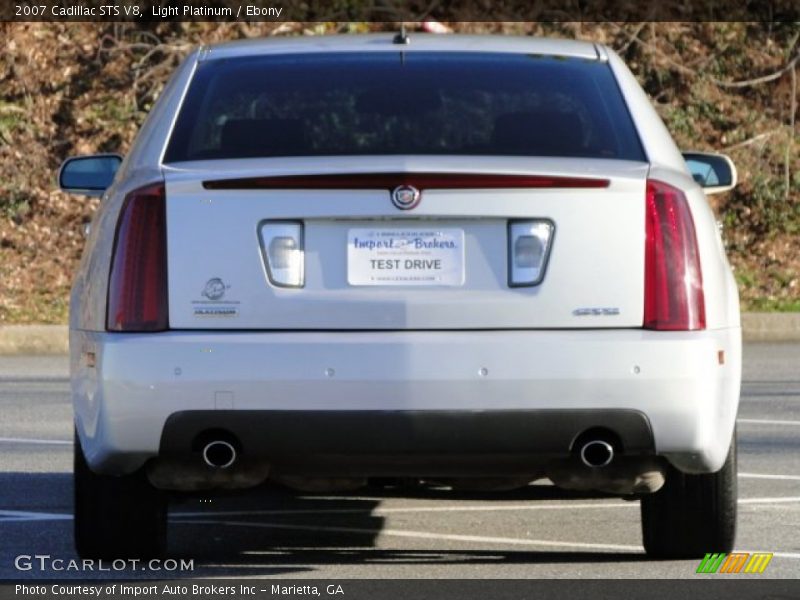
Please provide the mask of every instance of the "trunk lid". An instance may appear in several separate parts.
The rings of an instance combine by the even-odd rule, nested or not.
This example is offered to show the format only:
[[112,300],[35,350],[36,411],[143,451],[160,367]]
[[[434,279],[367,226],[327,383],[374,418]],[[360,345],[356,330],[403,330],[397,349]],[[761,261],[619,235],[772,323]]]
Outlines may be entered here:
[[[619,160],[492,157],[399,157],[395,156],[228,160],[180,163],[165,167],[170,327],[177,329],[346,330],[507,329],[641,327],[643,319],[646,163]],[[279,176],[370,174],[410,174],[422,172],[608,179],[608,187],[574,187],[423,189],[420,203],[411,210],[400,210],[392,203],[389,189],[207,189],[203,182]],[[369,286],[368,257],[353,251],[354,240],[387,233],[437,234],[438,241],[463,240],[463,249],[443,249],[421,259],[450,261],[451,272],[437,281],[397,281],[396,277]],[[536,287],[509,286],[509,220],[544,219],[555,225],[545,276]],[[303,223],[305,285],[301,288],[279,287],[270,283],[260,229],[268,221]]]

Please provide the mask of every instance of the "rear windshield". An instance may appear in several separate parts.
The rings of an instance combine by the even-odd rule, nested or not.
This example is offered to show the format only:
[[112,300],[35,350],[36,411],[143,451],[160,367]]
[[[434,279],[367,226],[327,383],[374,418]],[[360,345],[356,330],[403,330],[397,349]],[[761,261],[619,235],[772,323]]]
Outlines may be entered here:
[[199,64],[166,151],[165,162],[262,157],[363,155],[493,155],[600,158],[646,160],[633,124],[608,64],[594,60],[514,54],[431,52],[373,52],[263,56],[213,60]]

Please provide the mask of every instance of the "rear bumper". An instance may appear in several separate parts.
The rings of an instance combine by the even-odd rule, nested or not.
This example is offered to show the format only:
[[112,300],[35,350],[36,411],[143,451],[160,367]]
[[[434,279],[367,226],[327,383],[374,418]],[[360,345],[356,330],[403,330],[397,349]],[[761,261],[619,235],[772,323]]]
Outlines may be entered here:
[[[741,369],[739,329],[671,333],[630,330],[552,331],[344,332],[172,332],[138,335],[71,331],[72,390],[79,434],[91,468],[104,473],[128,473],[160,453],[190,452],[190,440],[198,428],[234,427],[266,461],[294,457],[325,471],[325,455],[340,460],[417,459],[441,455],[468,464],[471,458],[517,461],[568,453],[573,438],[585,428],[604,427],[616,432],[633,452],[661,454],[685,472],[717,471],[724,460],[735,422]],[[87,352],[95,353],[95,367],[87,365]]]

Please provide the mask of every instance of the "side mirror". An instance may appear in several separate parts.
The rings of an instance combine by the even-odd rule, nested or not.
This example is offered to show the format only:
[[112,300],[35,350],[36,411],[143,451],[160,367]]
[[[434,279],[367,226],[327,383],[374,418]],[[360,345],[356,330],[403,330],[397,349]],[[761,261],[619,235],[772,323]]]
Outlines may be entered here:
[[715,194],[732,190],[737,184],[737,172],[734,164],[728,156],[721,154],[697,152],[684,152],[683,156],[687,166],[693,178],[704,190],[706,194]]
[[58,184],[61,190],[68,193],[90,196],[101,196],[111,184],[122,161],[122,157],[115,154],[101,154],[68,158],[61,166],[58,175]]

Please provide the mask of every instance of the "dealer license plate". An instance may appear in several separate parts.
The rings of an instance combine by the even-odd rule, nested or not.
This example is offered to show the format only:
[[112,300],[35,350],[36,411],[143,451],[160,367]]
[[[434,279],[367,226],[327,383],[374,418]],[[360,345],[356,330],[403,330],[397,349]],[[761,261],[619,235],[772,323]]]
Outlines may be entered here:
[[357,228],[348,230],[347,264],[348,284],[356,286],[459,286],[464,284],[464,230],[453,228],[383,229]]

